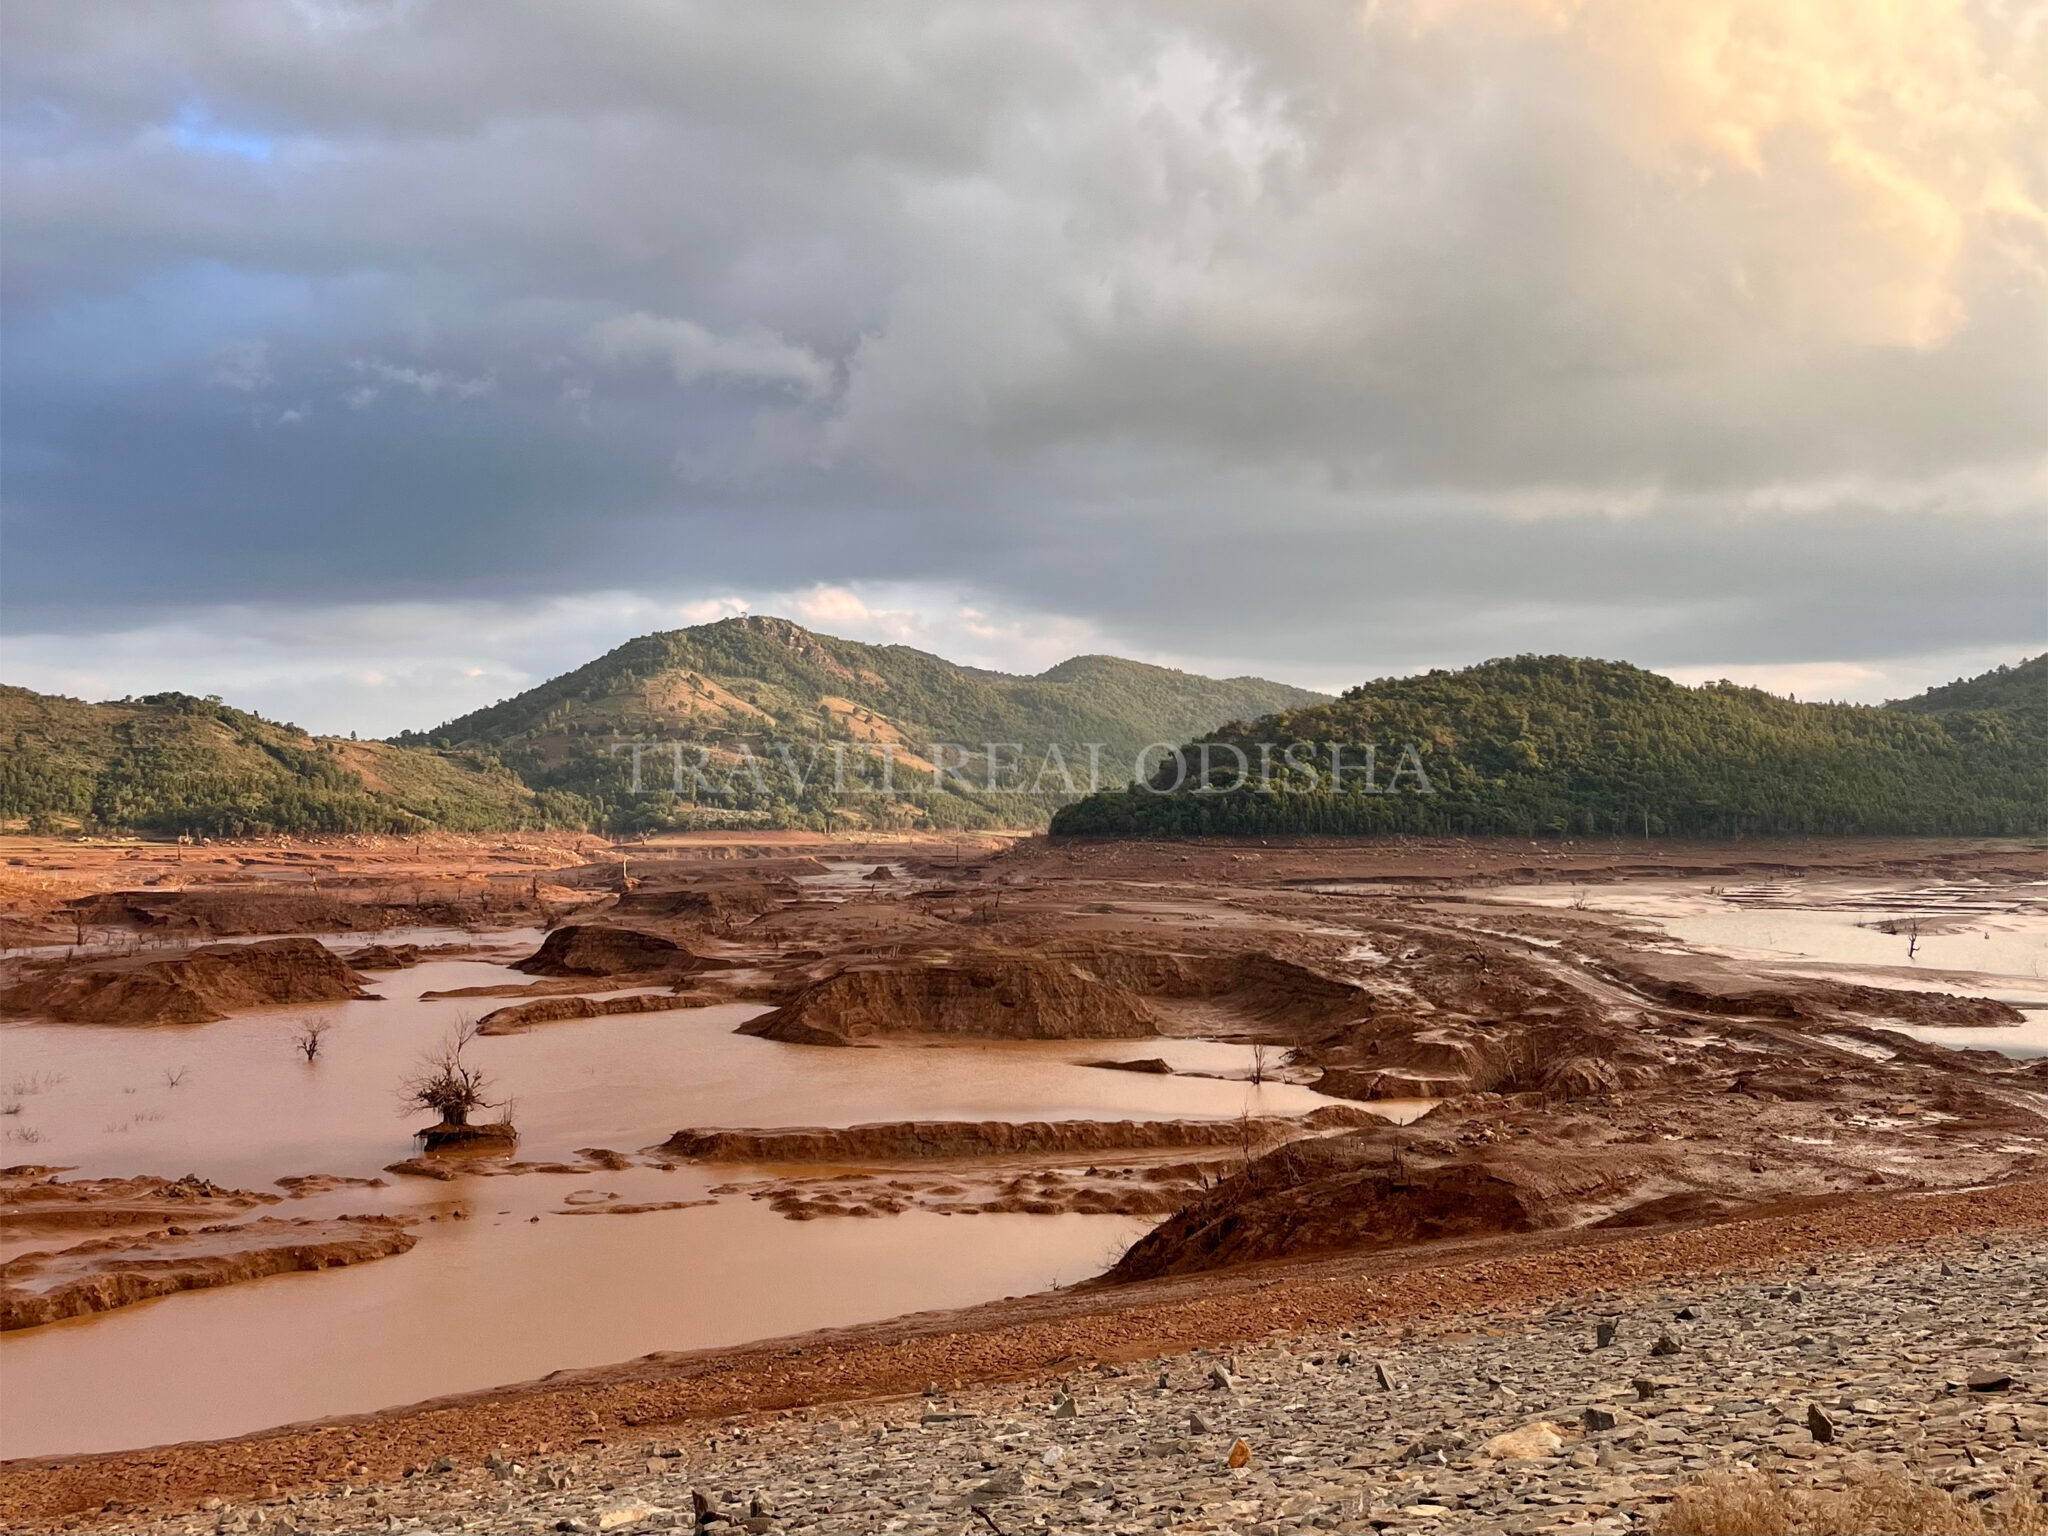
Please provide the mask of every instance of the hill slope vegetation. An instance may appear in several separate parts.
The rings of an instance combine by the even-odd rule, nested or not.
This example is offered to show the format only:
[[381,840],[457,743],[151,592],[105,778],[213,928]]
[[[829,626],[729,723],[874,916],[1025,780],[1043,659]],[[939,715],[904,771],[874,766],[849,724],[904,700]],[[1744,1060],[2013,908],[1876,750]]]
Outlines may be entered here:
[[[1108,656],[1078,656],[1033,677],[963,667],[910,647],[870,645],[819,635],[782,618],[751,616],[640,637],[572,672],[429,732],[398,737],[405,744],[482,750],[497,755],[533,787],[575,793],[604,825],[627,828],[754,821],[773,825],[880,824],[952,826],[1041,824],[1052,809],[1087,789],[1091,742],[1103,784],[1122,784],[1146,743],[1183,740],[1231,721],[1326,700],[1327,696],[1255,678],[1215,679]],[[894,759],[891,796],[861,791],[855,781],[878,782],[883,751]],[[640,791],[632,790],[633,742],[644,743]],[[933,743],[957,744],[962,750],[935,764]],[[701,776],[676,770],[675,744]],[[834,763],[847,764],[844,791],[834,785]],[[1058,745],[1060,761],[1048,769],[1047,751]]]
[[[97,704],[0,686],[0,819],[37,826],[210,835],[575,827],[626,831],[690,825],[1033,825],[1088,786],[1088,743],[1100,743],[1101,783],[1123,783],[1135,753],[1149,741],[1177,741],[1227,722],[1326,697],[1251,677],[1221,681],[1107,656],[1076,657],[1032,678],[966,668],[903,646],[867,646],[814,634],[782,619],[748,618],[642,637],[567,675],[436,730],[379,743],[316,737],[211,700],[175,693]],[[673,744],[686,744],[716,792],[675,792]],[[884,748],[896,756],[896,796],[862,792],[858,779]],[[935,792],[932,742],[959,743]],[[1047,775],[1044,753],[1063,743],[1069,767]],[[634,742],[643,743],[639,790],[634,789]],[[845,790],[834,787],[834,764],[844,759]],[[1001,744],[992,770],[985,744]]]
[[[1126,790],[1096,794],[1061,810],[1051,825],[1056,835],[1173,836],[1388,832],[1728,836],[1785,834],[2038,835],[2048,830],[2048,698],[2043,657],[1884,707],[1802,703],[1725,682],[1691,688],[1623,663],[1525,655],[1456,671],[1374,681],[1324,705],[1282,712],[1210,734],[1212,772],[1200,774],[1197,742],[1182,754],[1192,768],[1180,783],[1167,771]],[[1284,745],[1301,742],[1349,744],[1345,773],[1333,786],[1328,753],[1296,753],[1303,772],[1285,768]],[[1281,770],[1259,784],[1259,743],[1282,744]],[[1231,747],[1245,752],[1255,766],[1251,780],[1239,787]],[[1378,747],[1377,778],[1355,771],[1367,743]],[[1392,781],[1410,744],[1414,769]]]
[[[483,756],[316,737],[210,700],[173,692],[98,705],[0,685],[0,817],[38,829],[72,825],[156,833],[231,836],[284,832],[403,832],[433,828],[481,831],[547,824],[551,807],[509,773]],[[556,806],[573,819],[579,807]]]

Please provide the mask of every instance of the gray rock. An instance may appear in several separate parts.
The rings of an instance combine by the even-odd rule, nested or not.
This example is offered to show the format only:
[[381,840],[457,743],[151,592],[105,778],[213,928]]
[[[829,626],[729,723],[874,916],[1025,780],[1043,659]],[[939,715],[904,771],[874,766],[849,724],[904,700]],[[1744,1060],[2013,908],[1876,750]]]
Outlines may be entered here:
[[970,1490],[968,1497],[969,1507],[978,1509],[994,1503],[1021,1496],[1024,1491],[1024,1481],[1021,1473],[1013,1468],[999,1473]]
[[1831,1417],[1817,1404],[1809,1404],[1806,1415],[1806,1425],[1816,1443],[1829,1444],[1834,1443],[1836,1436],[1836,1426]]

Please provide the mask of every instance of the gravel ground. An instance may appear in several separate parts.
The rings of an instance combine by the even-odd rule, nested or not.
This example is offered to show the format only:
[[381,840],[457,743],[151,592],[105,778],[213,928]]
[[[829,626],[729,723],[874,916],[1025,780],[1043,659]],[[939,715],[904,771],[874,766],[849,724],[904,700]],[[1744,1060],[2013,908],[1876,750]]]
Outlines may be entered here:
[[523,1461],[438,1462],[399,1481],[201,1511],[136,1529],[160,1531],[819,1532],[1235,1531],[1606,1532],[1638,1528],[1677,1484],[1715,1469],[1749,1464],[1805,1486],[1836,1487],[1884,1468],[1905,1471],[1972,1498],[2020,1487],[2048,1493],[2048,1258],[2038,1234],[2011,1234],[1933,1256],[1891,1257],[1694,1292],[1639,1293],[1613,1312],[1582,1304],[1486,1334],[1397,1343],[1350,1333],[1294,1334],[1230,1353],[1199,1351],[1139,1364],[1082,1368],[1059,1380],[697,1425],[687,1439],[559,1450]]

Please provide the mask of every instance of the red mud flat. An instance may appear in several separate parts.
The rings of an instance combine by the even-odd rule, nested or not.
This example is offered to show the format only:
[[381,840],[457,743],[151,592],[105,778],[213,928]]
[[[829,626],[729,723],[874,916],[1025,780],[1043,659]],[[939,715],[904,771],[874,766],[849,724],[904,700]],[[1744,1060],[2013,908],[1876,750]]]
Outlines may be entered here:
[[29,978],[0,992],[0,1008],[12,1016],[44,1016],[59,1022],[97,1024],[196,1024],[219,1020],[234,1011],[294,1004],[344,1001],[369,997],[360,974],[314,938],[287,937],[249,943],[201,947],[177,956],[49,963]]
[[1986,1027],[2019,1025],[2025,1016],[2014,1006],[1991,998],[1872,987],[1818,979],[1760,981],[1731,963],[1697,955],[1638,954],[1604,967],[1606,974],[1659,1003],[1693,1012],[1778,1020],[1823,1021],[1841,1014],[1859,1014],[1926,1025]]
[[28,1328],[189,1290],[209,1288],[291,1271],[318,1270],[370,1261],[408,1251],[416,1240],[396,1219],[382,1216],[346,1216],[329,1220],[264,1218],[238,1224],[220,1224],[192,1230],[176,1227],[145,1235],[100,1238],[60,1250],[28,1252],[0,1265],[0,1332]]
[[52,918],[77,930],[117,928],[156,933],[225,938],[284,933],[336,933],[412,927],[517,926],[548,914],[534,889],[488,890],[471,895],[408,901],[373,895],[351,896],[272,889],[120,890],[70,901]]
[[1262,1339],[1275,1330],[1454,1331],[1570,1300],[1649,1287],[1765,1273],[1855,1251],[1941,1247],[1977,1233],[2048,1230],[2048,1184],[2028,1182],[1958,1193],[1834,1197],[1726,1222],[1640,1231],[1589,1230],[1416,1247],[1117,1286],[1090,1285],[969,1308],[690,1354],[658,1354],[620,1365],[247,1437],[106,1455],[19,1460],[0,1465],[0,1525],[35,1530],[114,1502],[124,1508],[81,1526],[114,1529],[218,1495],[230,1498],[342,1481],[392,1480],[438,1456],[536,1455],[539,1447],[645,1437],[650,1426],[855,1400],[916,1395],[925,1385],[1035,1379],[1091,1362],[1126,1361]]
[[152,1176],[72,1180],[55,1177],[62,1169],[39,1165],[20,1165],[0,1170],[0,1232],[14,1233],[113,1228],[214,1220],[278,1202],[282,1197],[268,1193],[224,1188],[192,1175],[175,1180]]

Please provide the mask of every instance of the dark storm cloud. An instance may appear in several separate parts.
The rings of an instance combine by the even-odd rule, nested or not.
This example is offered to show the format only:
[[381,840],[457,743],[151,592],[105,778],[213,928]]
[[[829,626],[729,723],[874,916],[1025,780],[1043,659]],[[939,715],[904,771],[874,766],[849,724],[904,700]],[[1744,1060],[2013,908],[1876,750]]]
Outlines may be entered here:
[[1990,9],[1898,17],[1770,0],[1413,1],[1389,6],[450,4],[435,0],[76,4],[5,10],[1,413],[7,628],[79,639],[248,605],[540,600],[608,590],[688,597],[880,581],[960,589],[1154,651],[1225,656],[1316,679],[1530,648],[1600,651],[1666,664],[1892,656],[2042,640],[2044,202],[2036,38]]

